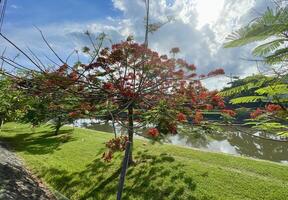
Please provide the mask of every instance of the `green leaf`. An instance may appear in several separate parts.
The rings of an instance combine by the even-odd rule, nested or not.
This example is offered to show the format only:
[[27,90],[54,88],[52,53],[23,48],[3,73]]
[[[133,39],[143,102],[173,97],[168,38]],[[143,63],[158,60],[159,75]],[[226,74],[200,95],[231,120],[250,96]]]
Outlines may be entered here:
[[241,97],[230,100],[231,103],[234,104],[247,103],[256,102],[261,100],[262,101],[267,99],[266,97],[262,96],[244,96],[246,97]]
[[287,39],[278,39],[271,41],[272,42],[265,43],[256,47],[253,51],[254,52],[252,52],[254,56],[264,56],[268,54],[269,53],[270,53],[275,50],[283,44],[288,41]]

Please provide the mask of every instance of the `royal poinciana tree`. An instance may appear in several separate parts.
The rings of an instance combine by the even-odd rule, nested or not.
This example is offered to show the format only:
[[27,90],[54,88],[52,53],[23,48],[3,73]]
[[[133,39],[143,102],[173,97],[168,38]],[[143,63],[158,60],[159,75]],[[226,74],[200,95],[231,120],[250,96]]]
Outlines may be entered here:
[[[142,135],[155,140],[163,138],[166,134],[177,134],[180,123],[195,124],[202,124],[204,119],[203,113],[215,109],[224,109],[224,101],[215,91],[211,92],[201,85],[201,79],[210,78],[224,73],[223,69],[217,69],[205,75],[197,75],[195,66],[181,59],[176,59],[176,54],[181,50],[176,47],[171,50],[172,59],[165,55],[160,55],[156,52],[148,48],[148,35],[173,19],[169,17],[165,23],[149,24],[149,0],[145,0],[146,10],[145,37],[144,44],[135,43],[131,37],[124,41],[109,48],[101,48],[106,34],[101,34],[97,43],[87,31],[87,35],[92,44],[92,50],[84,47],[84,52],[91,56],[90,62],[86,64],[79,61],[75,64],[69,66],[68,61],[71,55],[65,60],[61,59],[48,42],[39,29],[42,39],[57,59],[57,63],[52,58],[48,58],[52,63],[53,67],[48,68],[40,58],[30,50],[30,56],[0,32],[0,35],[30,61],[37,70],[33,70],[2,55],[2,61],[14,68],[20,69],[26,72],[24,76],[10,73],[4,69],[3,73],[14,78],[18,89],[24,90],[26,95],[33,98],[36,105],[32,111],[27,110],[28,121],[46,121],[51,118],[59,122],[63,120],[80,118],[84,117],[111,120],[126,128],[128,137],[124,136],[114,138],[106,144],[110,151],[103,154],[104,159],[108,161],[112,158],[112,154],[118,150],[124,150],[127,139],[133,144],[133,137],[135,133],[139,133],[138,129],[148,128]],[[37,108],[43,102],[47,105],[43,109],[49,111],[43,117]],[[228,110],[222,110],[227,114],[235,114]],[[133,163],[131,149],[129,163]],[[57,130],[64,123],[60,123]]]
[[[69,122],[67,119],[88,118],[111,120],[126,128],[128,137],[117,137],[106,143],[109,150],[103,156],[105,160],[109,161],[115,151],[124,149],[127,139],[133,144],[133,137],[135,133],[139,133],[138,129],[149,128],[142,135],[155,140],[163,138],[166,134],[177,134],[178,123],[189,123],[200,124],[204,120],[203,113],[214,109],[224,109],[223,99],[214,91],[210,92],[201,84],[201,80],[223,74],[223,69],[217,69],[205,75],[197,75],[195,65],[189,64],[184,60],[175,58],[175,54],[180,51],[177,47],[171,59],[166,55],[160,55],[143,44],[135,43],[130,37],[126,40],[109,48],[104,48],[100,45],[91,52],[86,47],[85,52],[93,57],[88,64],[78,62],[72,66],[64,62],[59,66],[43,70],[40,65],[38,71],[29,69],[25,75],[13,75],[20,89],[30,96],[34,96],[38,104],[45,101],[49,114],[40,117]],[[130,163],[134,162],[130,151]],[[32,112],[32,118],[39,115]],[[230,113],[225,109],[223,112]]]
[[[124,150],[123,145],[127,139],[133,144],[133,135],[138,132],[137,129],[149,128],[146,132],[140,134],[154,139],[163,137],[164,135],[177,133],[177,124],[190,121],[199,124],[203,119],[202,110],[210,110],[224,107],[224,103],[221,97],[217,96],[217,92],[210,92],[202,86],[200,79],[208,78],[225,73],[222,69],[217,69],[205,75],[198,76],[195,72],[196,68],[194,64],[189,64],[181,59],[169,58],[165,55],[161,55],[143,45],[139,44],[128,38],[128,40],[118,44],[112,45],[111,49],[107,48],[102,49],[96,61],[87,65],[82,64],[80,69],[81,73],[78,72],[80,84],[84,86],[83,96],[88,99],[84,102],[91,102],[99,106],[102,110],[100,117],[104,116],[116,122],[127,129],[128,138],[122,137],[114,139],[107,143],[110,150],[103,155],[106,160],[110,160],[114,151],[119,150]],[[132,161],[132,150],[130,153],[130,164]]]

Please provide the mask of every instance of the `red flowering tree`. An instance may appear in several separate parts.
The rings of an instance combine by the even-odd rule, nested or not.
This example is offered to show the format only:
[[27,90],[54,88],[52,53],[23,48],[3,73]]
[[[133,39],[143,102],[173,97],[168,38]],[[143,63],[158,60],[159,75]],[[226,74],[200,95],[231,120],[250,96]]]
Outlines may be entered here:
[[[148,130],[140,135],[155,139],[160,138],[168,134],[177,134],[177,124],[190,121],[199,124],[203,119],[202,110],[211,110],[215,108],[223,108],[224,104],[223,99],[214,92],[210,92],[202,86],[199,76],[196,73],[196,68],[194,64],[189,64],[181,59],[169,58],[165,55],[161,55],[144,46],[129,40],[112,46],[111,49],[107,48],[102,49],[99,55],[95,61],[88,64],[82,64],[77,74],[85,74],[85,76],[79,77],[79,81],[83,83],[85,88],[83,95],[91,102],[97,103],[102,112],[95,113],[95,117],[112,119],[122,126],[127,128],[128,136],[128,140],[133,144],[133,137],[136,132],[139,133],[138,129],[148,128]],[[205,77],[210,77],[225,73],[222,69],[218,69],[208,73]],[[109,152],[102,156],[107,160],[112,157],[111,148]],[[111,146],[110,141],[106,146]],[[132,163],[132,151],[130,157]],[[126,140],[126,138],[121,139]]]
[[[28,94],[32,95],[43,96],[43,99],[49,99],[48,108],[54,116],[58,116],[58,111],[64,114],[64,118],[74,118],[78,116],[116,121],[117,123],[126,128],[128,137],[123,137],[108,142],[106,146],[111,150],[102,156],[109,161],[112,157],[112,153],[118,149],[123,151],[123,146],[119,145],[128,140],[133,144],[133,137],[135,133],[139,133],[138,129],[149,128],[146,132],[141,135],[156,140],[163,138],[166,134],[176,134],[179,123],[189,123],[200,124],[204,120],[203,111],[207,112],[213,109],[224,108],[224,102],[222,98],[218,96],[216,91],[210,92],[201,84],[201,80],[205,78],[210,78],[224,73],[223,69],[217,69],[210,72],[206,75],[197,75],[195,65],[188,63],[182,59],[176,59],[175,54],[180,51],[175,48],[172,52],[173,56],[169,58],[165,55],[160,55],[156,52],[143,45],[136,43],[130,37],[125,41],[114,45],[110,48],[102,48],[103,38],[97,47],[93,43],[93,51],[86,47],[84,52],[91,56],[91,61],[87,65],[79,62],[75,66],[70,66],[60,58],[62,65],[54,66],[53,70],[43,70],[37,63],[33,63],[40,69],[36,72],[29,69],[29,77],[15,77],[21,81],[25,80],[23,88],[28,88]],[[132,150],[130,153],[130,163],[132,163]],[[46,43],[51,49],[54,52],[52,48]]]

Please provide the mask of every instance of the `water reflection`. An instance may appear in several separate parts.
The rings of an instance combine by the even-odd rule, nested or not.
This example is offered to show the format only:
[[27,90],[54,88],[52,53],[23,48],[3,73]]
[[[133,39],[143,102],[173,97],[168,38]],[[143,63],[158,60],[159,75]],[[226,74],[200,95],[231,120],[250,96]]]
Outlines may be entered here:
[[[275,139],[279,140],[284,139],[273,135],[269,135],[268,133],[263,133],[257,132],[253,133],[251,129],[246,128],[236,129],[233,127],[225,127],[226,130],[221,133],[197,134],[198,133],[190,134],[178,134],[167,138],[167,142],[168,141],[173,144],[185,146],[207,150],[216,152],[220,152],[251,157],[256,158],[268,160],[277,162],[288,163],[288,142],[280,141],[276,141]],[[113,128],[108,122],[104,123],[100,123],[99,121],[89,121],[85,120],[80,123],[79,120],[76,125],[96,130],[108,132],[113,132]],[[126,131],[122,129],[116,125],[117,134],[118,133]]]

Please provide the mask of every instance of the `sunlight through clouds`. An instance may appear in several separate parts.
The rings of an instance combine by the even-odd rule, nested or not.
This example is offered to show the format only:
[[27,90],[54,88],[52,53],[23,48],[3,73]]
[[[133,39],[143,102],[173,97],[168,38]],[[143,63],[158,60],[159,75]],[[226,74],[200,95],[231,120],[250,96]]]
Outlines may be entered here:
[[211,24],[216,22],[218,18],[221,14],[221,10],[223,9],[224,4],[224,0],[196,0],[196,10],[198,14],[198,24],[197,28],[199,29],[206,24]]

